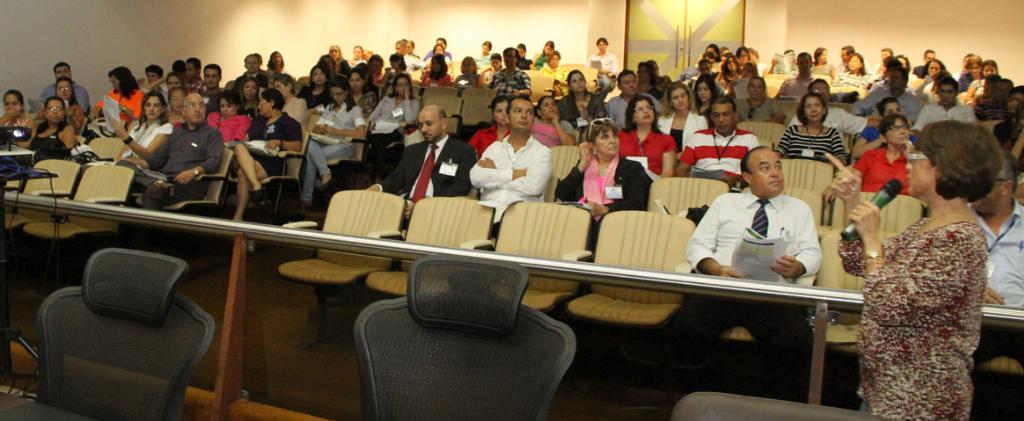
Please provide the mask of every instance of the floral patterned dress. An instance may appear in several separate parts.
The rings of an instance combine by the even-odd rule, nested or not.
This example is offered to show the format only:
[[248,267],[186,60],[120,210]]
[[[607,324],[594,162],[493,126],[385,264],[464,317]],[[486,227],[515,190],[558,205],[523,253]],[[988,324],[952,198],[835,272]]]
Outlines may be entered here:
[[[858,342],[860,353],[860,395],[868,404],[873,414],[890,419],[920,419],[965,420],[969,418],[973,393],[971,374],[973,367],[972,355],[979,342],[981,310],[986,283],[985,268],[987,257],[984,233],[975,223],[963,222],[951,224],[923,233],[919,232],[927,219],[923,219],[884,243],[885,265],[873,275],[866,278],[863,292],[864,304]],[[864,275],[863,243],[841,241],[840,255],[847,273]]]

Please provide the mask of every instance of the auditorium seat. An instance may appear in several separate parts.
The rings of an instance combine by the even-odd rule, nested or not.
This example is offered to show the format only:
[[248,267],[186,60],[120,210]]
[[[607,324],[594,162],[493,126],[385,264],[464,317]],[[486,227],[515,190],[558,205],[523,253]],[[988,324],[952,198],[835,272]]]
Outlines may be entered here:
[[760,145],[765,147],[774,148],[781,138],[786,128],[785,125],[772,122],[754,121],[740,121],[737,126],[740,129],[749,131],[754,133],[758,140]]
[[783,100],[777,99],[773,102],[775,103],[775,109],[782,112],[786,115],[786,122],[791,122],[796,115],[797,109],[799,105],[799,100]]
[[554,95],[554,78],[543,76],[538,74],[537,76],[531,76],[531,100],[536,104],[542,97]]
[[[499,253],[542,258],[575,261],[589,259],[592,254],[586,250],[591,221],[590,213],[577,207],[546,203],[528,202],[520,202],[510,206],[503,215],[501,227],[495,249]],[[543,311],[549,311],[565,300],[574,296],[578,287],[577,282],[536,276],[532,276],[523,299],[523,305]]]
[[488,125],[492,123],[492,113],[489,107],[491,102],[496,95],[496,90],[480,88],[467,88],[462,91],[461,96],[463,101],[460,113],[462,120],[463,126],[473,127],[483,125]]
[[555,190],[559,181],[567,176],[574,166],[578,164],[580,154],[578,146],[558,145],[549,148],[552,156],[552,176],[547,186],[544,196],[544,202],[552,202],[556,201]]
[[412,419],[432,420],[542,420],[548,418],[555,391],[572,362],[576,347],[575,335],[568,326],[520,303],[527,285],[528,273],[521,266],[445,256],[429,256],[418,259],[410,268],[408,297],[374,302],[361,311],[355,322],[355,343],[360,375],[361,417],[366,420]]
[[[361,190],[349,190],[336,193],[332,198],[328,207],[322,231],[326,233],[376,238],[387,237],[399,237],[405,202],[401,197],[386,193]],[[335,251],[317,250],[313,258],[283,263],[278,268],[278,274],[283,278],[290,281],[313,286],[318,299],[319,325],[318,335],[320,340],[326,336],[326,307],[328,297],[337,293],[337,286],[351,284],[373,272],[388,270],[392,261],[387,258],[373,257]],[[306,228],[317,226],[312,222],[300,222],[284,225],[290,228]]]
[[[694,224],[687,219],[671,215],[639,211],[620,211],[607,214],[602,221],[594,262],[601,265],[616,266],[671,272],[688,265],[685,260],[685,250],[695,228]],[[591,286],[592,292],[568,303],[567,312],[574,317],[604,324],[646,328],[655,328],[665,325],[679,308],[683,298],[682,294],[625,287],[595,284]]]
[[[480,205],[476,200],[463,197],[433,197],[424,199],[417,203],[412,214],[405,237],[406,242],[455,248],[460,247],[472,248],[473,244],[490,244],[488,239],[492,224],[494,209]],[[372,289],[394,295],[405,295],[407,286],[407,273],[410,262],[402,261],[400,271],[374,272],[367,276],[366,285]]]
[[164,207],[163,210],[169,211],[194,212],[198,210],[205,209],[215,211],[220,209],[224,204],[227,191],[225,187],[227,183],[227,177],[233,161],[233,150],[229,148],[225,148],[217,172],[208,174],[200,174],[197,178],[198,181],[208,181],[207,194],[201,199],[181,201]]
[[652,183],[648,200],[648,211],[661,213],[663,209],[658,205],[664,206],[670,215],[677,215],[691,208],[700,207],[704,205],[710,205],[717,197],[728,192],[729,188],[727,184],[718,180],[695,178],[685,178],[674,177],[670,178],[660,178]]
[[286,184],[294,184],[296,193],[296,198],[301,202],[300,194],[301,190],[300,186],[302,175],[301,171],[304,163],[308,144],[310,140],[308,133],[304,128],[301,149],[298,151],[290,151],[282,150],[278,153],[278,157],[284,159],[285,163],[281,174],[267,174],[269,176],[259,181],[265,187],[269,184],[274,183],[278,184],[274,201],[273,214],[277,215],[284,189]]
[[1024,366],[1018,361],[1012,358],[1004,356],[1000,356],[981,363],[977,365],[977,370],[985,372],[1019,376],[1024,376]]
[[707,421],[730,420],[761,421],[844,421],[877,420],[874,416],[868,413],[832,407],[756,397],[710,392],[696,392],[688,395],[679,401],[673,410],[671,421]]
[[[43,160],[35,164],[34,168],[46,170],[58,176],[56,178],[27,180],[24,184],[23,194],[35,196],[46,196],[67,197],[71,195],[75,186],[81,166],[71,161],[61,160]],[[48,220],[48,212],[18,208],[16,213],[12,207],[14,201],[7,201],[5,228],[9,230],[20,227],[33,222],[40,222]]]
[[124,142],[120,139],[112,137],[100,137],[92,140],[87,145],[100,159],[110,161],[115,161],[120,157],[120,153],[125,146]]
[[215,329],[214,319],[193,302],[175,292],[177,284],[189,270],[185,260],[153,253],[123,249],[103,249],[93,254],[86,265],[81,286],[65,288],[51,294],[40,306],[37,317],[40,341],[38,402],[95,419],[167,420],[181,419],[186,391],[192,372],[211,344]]
[[[111,165],[88,166],[84,171],[74,196],[74,200],[80,202],[120,205],[125,203],[135,173],[131,168]],[[78,216],[68,216],[67,221],[58,223],[50,222],[34,222],[24,225],[23,230],[26,234],[37,238],[63,241],[80,235],[117,233],[119,226],[115,221],[95,219]]]
[[822,192],[832,183],[834,170],[833,165],[818,161],[802,159],[782,159],[781,163],[786,186],[802,188],[820,192]]
[[[886,206],[881,209],[881,230],[889,232],[900,232],[924,217],[925,208],[924,203],[920,200],[907,195],[899,195]],[[845,204],[842,200],[836,199],[833,204],[831,221],[833,229],[841,229],[845,227]],[[861,192],[861,200],[868,201],[877,193]]]
[[834,228],[826,224],[830,212],[825,212],[824,201],[821,191],[817,191],[809,189],[796,187],[785,187],[783,194],[793,197],[802,201],[808,205],[811,209],[812,213],[816,218],[815,223],[819,238]]

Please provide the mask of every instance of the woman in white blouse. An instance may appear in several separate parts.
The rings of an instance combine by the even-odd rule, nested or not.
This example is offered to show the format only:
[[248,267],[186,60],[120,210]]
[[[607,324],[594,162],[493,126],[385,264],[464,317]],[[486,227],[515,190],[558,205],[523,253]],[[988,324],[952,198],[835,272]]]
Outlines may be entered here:
[[415,122],[420,109],[420,103],[413,93],[411,79],[407,73],[397,73],[391,81],[390,93],[379,101],[376,107],[367,120],[371,131],[370,140],[370,149],[368,159],[372,164],[376,176],[381,179],[385,178],[390,172],[388,168],[388,146],[395,142],[403,143],[403,136],[415,131]]
[[708,128],[707,120],[703,116],[696,112],[692,99],[692,92],[684,82],[678,81],[672,83],[662,101],[662,107],[664,111],[658,120],[658,127],[662,133],[667,133],[672,136],[676,144],[677,150],[682,151],[696,131]]
[[317,175],[322,186],[326,186],[331,180],[332,176],[327,160],[350,157],[352,152],[351,138],[363,138],[366,133],[366,126],[361,108],[357,106],[349,94],[350,90],[348,82],[345,78],[336,78],[326,84],[332,100],[318,122],[311,130],[311,140],[307,146],[307,156],[309,164],[305,168],[301,191],[301,200],[307,205],[311,203]]
[[143,99],[143,112],[140,118],[131,126],[131,130],[127,130],[122,125],[115,126],[115,135],[126,143],[120,154],[120,159],[126,159],[133,162],[147,158],[162,146],[173,130],[172,124],[168,122],[168,111],[167,104],[161,92],[155,90],[146,94]]

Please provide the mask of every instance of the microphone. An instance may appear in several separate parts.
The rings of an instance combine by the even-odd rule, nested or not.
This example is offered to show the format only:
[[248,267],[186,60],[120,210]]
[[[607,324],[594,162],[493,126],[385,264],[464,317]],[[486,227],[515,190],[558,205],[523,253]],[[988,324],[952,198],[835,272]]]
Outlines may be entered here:
[[[898,179],[890,179],[870,201],[881,209],[894,199],[903,188],[903,184]],[[860,239],[859,235],[856,230],[855,224],[851,222],[840,234],[846,241],[855,241]]]

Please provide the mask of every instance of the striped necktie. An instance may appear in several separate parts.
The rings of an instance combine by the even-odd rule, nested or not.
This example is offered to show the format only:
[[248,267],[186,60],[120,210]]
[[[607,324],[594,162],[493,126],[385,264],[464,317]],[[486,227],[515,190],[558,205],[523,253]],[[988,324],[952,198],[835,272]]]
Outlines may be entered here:
[[769,223],[765,208],[769,201],[768,199],[758,199],[757,202],[760,206],[754,215],[753,222],[751,228],[763,237],[767,237],[768,227]]

